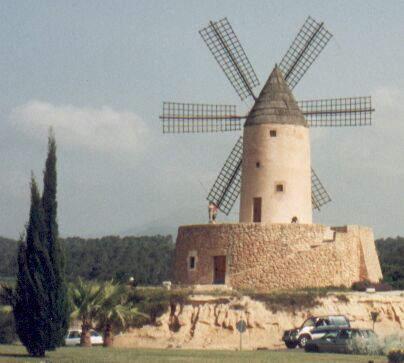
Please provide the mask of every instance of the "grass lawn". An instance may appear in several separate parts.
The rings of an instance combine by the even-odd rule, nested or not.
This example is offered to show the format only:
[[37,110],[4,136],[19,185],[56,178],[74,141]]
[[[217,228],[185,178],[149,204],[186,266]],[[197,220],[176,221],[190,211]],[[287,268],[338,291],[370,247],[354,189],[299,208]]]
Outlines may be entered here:
[[27,356],[24,347],[16,345],[0,345],[0,362],[4,362],[11,363],[15,362],[26,363],[30,362],[57,363],[82,363],[86,362],[107,363],[124,363],[133,362],[140,363],[179,362],[202,363],[209,362],[232,363],[244,362],[247,363],[263,362],[278,363],[310,363],[322,362],[327,363],[339,362],[343,363],[358,362],[367,363],[370,359],[376,363],[382,363],[387,362],[387,357],[375,357],[352,355],[306,353],[302,351],[284,352],[267,351],[245,352],[217,351],[202,350],[148,349],[132,349],[114,348],[106,349],[101,347],[91,348],[69,347],[61,348],[53,352],[48,352],[46,358],[31,358]]

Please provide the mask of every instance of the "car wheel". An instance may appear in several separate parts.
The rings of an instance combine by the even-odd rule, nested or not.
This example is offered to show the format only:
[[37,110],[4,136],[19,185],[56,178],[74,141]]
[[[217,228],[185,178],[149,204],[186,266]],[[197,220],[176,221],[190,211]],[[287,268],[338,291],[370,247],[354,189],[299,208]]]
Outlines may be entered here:
[[311,340],[311,337],[309,335],[305,334],[301,336],[300,336],[298,340],[298,343],[301,348],[304,348],[305,347],[308,340]]
[[292,349],[296,348],[297,344],[297,342],[285,342],[285,344],[288,349]]

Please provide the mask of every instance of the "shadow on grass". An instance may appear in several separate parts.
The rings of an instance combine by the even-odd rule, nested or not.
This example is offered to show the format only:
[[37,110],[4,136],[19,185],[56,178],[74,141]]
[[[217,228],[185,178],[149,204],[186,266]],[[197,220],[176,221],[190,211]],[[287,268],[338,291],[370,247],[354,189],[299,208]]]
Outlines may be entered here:
[[12,352],[6,353],[8,352],[4,353],[0,352],[0,358],[29,358],[38,359],[42,359],[46,358],[46,355],[41,357],[37,356],[38,357],[30,355],[27,353],[10,353]]
[[[36,358],[26,353],[0,353],[0,357],[20,358]],[[39,358],[44,358],[42,357],[36,357]]]

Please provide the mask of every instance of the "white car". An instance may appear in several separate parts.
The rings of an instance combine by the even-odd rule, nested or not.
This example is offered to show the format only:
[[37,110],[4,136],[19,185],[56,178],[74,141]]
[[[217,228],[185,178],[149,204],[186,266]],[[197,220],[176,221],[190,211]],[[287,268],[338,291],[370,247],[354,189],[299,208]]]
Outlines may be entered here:
[[[65,339],[65,345],[68,346],[79,346],[80,344],[81,334],[81,330],[77,329],[73,329],[68,331],[68,335]],[[103,343],[103,337],[97,332],[91,329],[90,334],[91,344],[94,345],[102,345]]]

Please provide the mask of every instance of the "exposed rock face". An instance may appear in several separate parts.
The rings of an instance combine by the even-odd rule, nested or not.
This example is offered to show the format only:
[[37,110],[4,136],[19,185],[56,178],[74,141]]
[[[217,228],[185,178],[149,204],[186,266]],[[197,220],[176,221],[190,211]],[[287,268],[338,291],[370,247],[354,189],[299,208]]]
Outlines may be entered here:
[[393,334],[404,335],[404,292],[395,292],[368,294],[364,293],[343,293],[350,300],[345,302],[338,298],[338,294],[328,296],[320,300],[321,304],[311,309],[301,311],[287,312],[281,311],[274,313],[265,307],[264,303],[252,300],[248,297],[236,298],[221,298],[203,295],[194,295],[190,304],[183,306],[176,305],[174,310],[166,313],[158,319],[156,326],[145,326],[139,329],[134,329],[115,338],[115,346],[125,347],[174,348],[198,349],[202,348],[217,349],[239,349],[239,334],[236,328],[236,324],[241,318],[247,322],[247,329],[243,336],[243,349],[254,350],[258,348],[284,348],[281,338],[284,330],[299,326],[307,317],[315,315],[344,314],[349,318],[353,327],[366,328],[372,328],[371,311],[379,312],[379,318],[375,325],[375,332],[381,336]]

